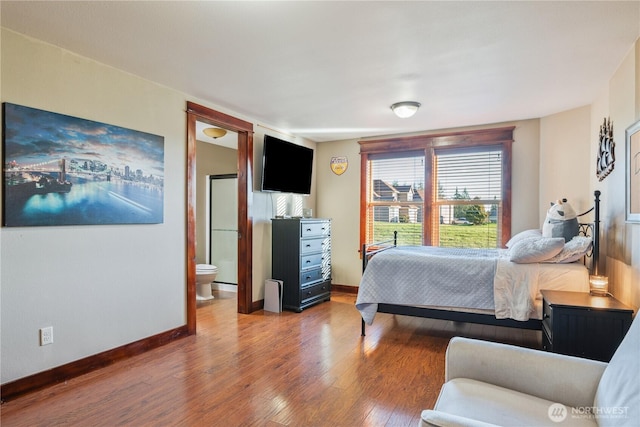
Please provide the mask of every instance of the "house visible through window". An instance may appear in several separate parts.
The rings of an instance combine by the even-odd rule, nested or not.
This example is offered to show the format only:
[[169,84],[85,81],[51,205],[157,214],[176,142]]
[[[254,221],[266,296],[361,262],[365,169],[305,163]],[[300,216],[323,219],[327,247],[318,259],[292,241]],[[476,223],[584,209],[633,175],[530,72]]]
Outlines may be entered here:
[[402,224],[402,240],[404,244],[421,245],[423,232],[424,179],[425,161],[424,151],[404,152],[389,154],[372,154],[369,163],[371,175],[371,191],[369,195],[368,211],[367,215],[370,220],[368,225],[371,241],[377,241],[386,240],[392,237],[394,231],[399,228],[398,224]]
[[360,142],[362,159],[361,200],[361,243],[371,243],[392,238],[393,232],[398,231],[399,245],[435,245],[453,247],[501,247],[510,236],[511,188],[511,148],[513,128],[505,128]]

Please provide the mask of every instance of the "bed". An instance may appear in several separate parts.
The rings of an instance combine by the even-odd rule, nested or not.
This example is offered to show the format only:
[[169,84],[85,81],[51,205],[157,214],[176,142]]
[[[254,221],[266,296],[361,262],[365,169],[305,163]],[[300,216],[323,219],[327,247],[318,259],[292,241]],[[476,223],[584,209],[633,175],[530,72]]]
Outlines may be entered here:
[[[578,216],[579,220],[594,211],[594,222],[579,222],[578,235],[565,244],[556,257],[544,262],[513,262],[515,249],[523,244],[530,245],[551,239],[534,239],[525,232],[519,233],[521,242],[512,245],[507,249],[469,249],[422,246],[397,246],[397,232],[391,240],[363,245],[363,273],[355,305],[362,317],[361,330],[364,337],[366,324],[372,324],[376,313],[387,313],[528,329],[541,329],[542,311],[540,289],[548,289],[589,292],[589,274],[598,274],[600,203],[600,191],[595,191],[593,207]],[[510,242],[517,240],[515,235]]]

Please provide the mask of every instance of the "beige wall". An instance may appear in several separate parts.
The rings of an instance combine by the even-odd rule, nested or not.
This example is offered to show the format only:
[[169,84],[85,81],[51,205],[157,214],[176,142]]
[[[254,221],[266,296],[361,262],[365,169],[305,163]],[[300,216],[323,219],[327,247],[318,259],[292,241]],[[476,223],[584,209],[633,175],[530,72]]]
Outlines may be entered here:
[[540,176],[539,187],[540,191],[539,206],[540,225],[544,220],[550,203],[566,197],[577,213],[585,212],[593,205],[593,193],[590,189],[589,182],[589,174],[595,171],[595,157],[592,162],[590,150],[590,108],[587,106],[546,117],[540,119],[540,145],[539,160]]
[[[2,101],[18,104],[164,136],[164,220],[162,224],[65,227],[21,227],[0,229],[2,269],[1,273],[2,383],[9,381],[172,329],[186,323],[185,188],[186,167],[185,154],[186,119],[185,114],[186,98],[182,94],[35,40],[2,29]],[[38,329],[53,325],[55,339],[52,345],[39,347]]]

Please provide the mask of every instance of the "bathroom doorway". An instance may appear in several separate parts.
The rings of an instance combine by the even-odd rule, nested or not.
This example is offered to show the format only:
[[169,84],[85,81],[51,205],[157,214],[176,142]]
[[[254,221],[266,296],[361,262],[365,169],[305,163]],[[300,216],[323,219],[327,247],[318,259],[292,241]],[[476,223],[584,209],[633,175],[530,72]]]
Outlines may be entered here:
[[237,211],[238,225],[238,252],[237,303],[238,313],[250,313],[256,309],[253,305],[252,284],[252,234],[253,228],[251,210],[250,211],[253,186],[253,124],[234,117],[191,102],[187,102],[187,210],[186,214],[187,230],[187,327],[189,334],[196,334],[196,221],[195,217],[196,201],[196,122],[198,121],[230,131],[236,132],[238,137],[237,173],[238,177],[238,207]]

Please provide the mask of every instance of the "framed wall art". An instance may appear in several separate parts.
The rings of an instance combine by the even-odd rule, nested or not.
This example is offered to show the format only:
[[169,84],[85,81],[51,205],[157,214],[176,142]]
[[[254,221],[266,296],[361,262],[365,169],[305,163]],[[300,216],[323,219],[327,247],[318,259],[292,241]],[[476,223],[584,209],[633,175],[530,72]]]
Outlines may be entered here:
[[596,173],[599,181],[601,181],[614,169],[615,155],[615,145],[613,137],[613,128],[610,119],[605,118],[603,123],[600,128],[599,137],[599,145],[597,158]]
[[10,227],[113,224],[154,224],[163,222],[164,186],[164,138],[157,135],[9,103],[3,103],[3,225]]
[[626,145],[626,222],[640,223],[640,120],[627,128],[625,133]]

